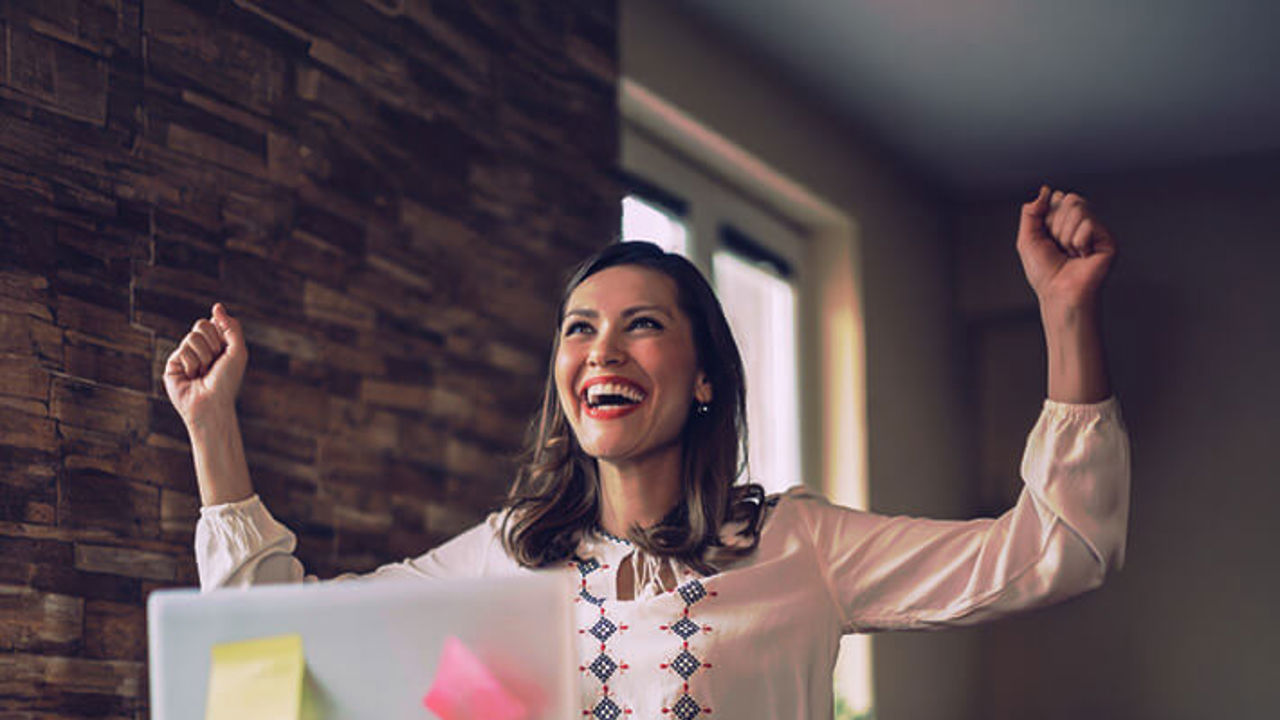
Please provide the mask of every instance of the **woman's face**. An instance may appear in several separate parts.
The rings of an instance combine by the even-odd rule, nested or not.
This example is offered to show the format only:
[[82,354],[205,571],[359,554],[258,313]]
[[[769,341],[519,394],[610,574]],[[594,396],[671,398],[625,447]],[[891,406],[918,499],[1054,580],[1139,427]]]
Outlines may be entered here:
[[656,451],[675,449],[693,402],[710,402],[712,390],[698,366],[690,321],[678,306],[676,282],[662,273],[639,266],[622,265],[602,270],[582,282],[570,295],[561,325],[555,365],[555,381],[560,404],[581,447],[593,458],[616,462],[642,459]]

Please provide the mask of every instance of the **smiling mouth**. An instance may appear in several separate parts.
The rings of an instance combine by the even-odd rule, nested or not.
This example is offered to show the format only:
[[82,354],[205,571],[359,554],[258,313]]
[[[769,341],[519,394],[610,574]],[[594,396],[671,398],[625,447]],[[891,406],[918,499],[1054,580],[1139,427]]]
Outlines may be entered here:
[[639,403],[631,403],[627,404],[613,405],[584,406],[584,412],[588,417],[599,420],[607,420],[619,418],[629,414],[634,411],[639,407]]
[[640,406],[648,396],[644,390],[630,383],[604,381],[594,383],[585,388],[580,397],[586,415],[596,419],[613,419],[630,413]]

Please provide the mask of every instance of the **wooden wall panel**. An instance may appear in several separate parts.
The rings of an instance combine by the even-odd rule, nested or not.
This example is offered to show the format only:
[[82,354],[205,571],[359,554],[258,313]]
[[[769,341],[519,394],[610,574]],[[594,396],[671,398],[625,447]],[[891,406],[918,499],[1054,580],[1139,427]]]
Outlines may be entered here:
[[274,512],[299,533],[299,556],[322,577],[415,555],[475,522],[502,497],[526,421],[539,397],[559,285],[571,263],[615,237],[618,215],[615,4],[596,0],[324,0],[15,0],[0,4],[0,649],[0,717],[138,718],[147,716],[145,598],[152,589],[196,584],[191,545],[199,504],[185,431],[167,401],[160,377],[165,359],[196,319],[222,300],[246,325],[251,361],[239,404],[254,484]]

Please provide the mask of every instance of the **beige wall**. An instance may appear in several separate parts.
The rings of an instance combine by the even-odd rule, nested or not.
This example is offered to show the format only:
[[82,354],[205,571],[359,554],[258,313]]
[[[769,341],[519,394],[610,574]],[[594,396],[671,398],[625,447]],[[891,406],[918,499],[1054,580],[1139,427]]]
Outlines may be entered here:
[[[1280,397],[1280,294],[1275,289],[1280,247],[1274,209],[1280,196],[1280,158],[1258,158],[1176,171],[1118,174],[1078,182],[1120,237],[1122,255],[1107,291],[1107,339],[1114,379],[1134,441],[1134,483],[1128,565],[1100,590],[1059,606],[974,630],[878,637],[875,644],[877,718],[1153,718],[1254,717],[1280,706],[1280,664],[1274,659],[1280,628],[1272,610],[1280,589],[1274,553],[1280,545],[1280,487],[1269,450],[1280,424],[1269,416]],[[1043,397],[1043,350],[1034,305],[1012,248],[1020,197],[986,198],[950,206],[890,163],[860,135],[779,79],[765,64],[664,0],[623,0],[620,23],[621,70],[852,215],[862,231],[858,258],[865,302],[871,496],[874,510],[945,516],[1000,510],[1013,496],[1021,444]]]
[[[953,332],[955,325],[948,239],[937,199],[839,121],[773,75],[767,66],[665,0],[622,0],[620,11],[620,64],[622,75],[637,81],[849,214],[857,224],[866,327],[870,498],[874,510],[950,517],[967,515],[970,489],[963,470],[961,406]],[[975,687],[973,630],[937,634],[903,634],[876,638],[875,677],[877,718],[967,718]]]
[[[1119,174],[1082,181],[1074,186],[1092,199],[1119,239],[1121,255],[1106,293],[1106,335],[1115,383],[1133,439],[1134,479],[1127,567],[1097,592],[1055,608],[982,629],[981,705],[985,718],[1109,718],[1140,719],[1273,717],[1280,704],[1280,622],[1274,613],[1280,585],[1275,554],[1280,545],[1280,486],[1275,459],[1280,353],[1280,239],[1275,210],[1280,193],[1280,164],[1274,156],[1171,172]],[[975,377],[1009,379],[996,348],[1025,348],[1040,341],[1021,321],[1033,307],[1017,266],[1007,255],[1019,198],[965,204],[956,215],[959,296],[977,358]],[[1017,390],[976,382],[979,457],[994,457],[1035,407],[1025,399],[1032,379],[1017,375]],[[983,460],[980,473],[997,472],[998,460]]]

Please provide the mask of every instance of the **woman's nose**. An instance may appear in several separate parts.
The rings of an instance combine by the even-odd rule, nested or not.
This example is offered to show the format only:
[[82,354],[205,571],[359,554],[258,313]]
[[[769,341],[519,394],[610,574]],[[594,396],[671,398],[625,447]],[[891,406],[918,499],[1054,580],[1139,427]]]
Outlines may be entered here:
[[605,367],[620,364],[625,359],[625,355],[617,343],[612,333],[604,332],[598,335],[590,350],[588,357],[588,364],[595,367]]

